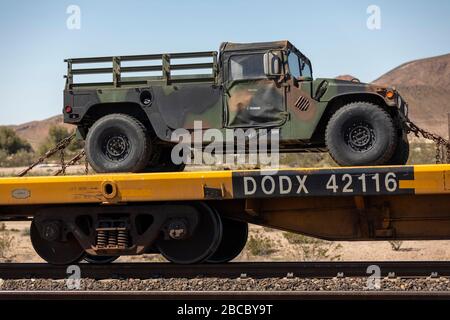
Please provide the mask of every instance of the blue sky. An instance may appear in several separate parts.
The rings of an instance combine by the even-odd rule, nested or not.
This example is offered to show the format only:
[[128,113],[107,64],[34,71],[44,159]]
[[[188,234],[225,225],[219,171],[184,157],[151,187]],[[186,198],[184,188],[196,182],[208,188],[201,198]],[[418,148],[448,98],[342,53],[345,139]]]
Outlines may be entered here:
[[[71,57],[136,54],[187,51],[217,50],[221,41],[250,42],[289,39],[312,60],[315,77],[334,77],[341,74],[351,74],[358,77],[363,81],[371,81],[405,61],[443,54],[450,52],[450,0],[418,1],[405,0],[313,1],[211,0],[121,1],[105,0],[77,1],[45,1],[3,0],[0,4],[0,124],[15,124],[33,120],[43,119],[61,112],[65,69],[64,58]],[[66,28],[67,7],[73,4],[81,8],[81,30],[70,30]],[[378,5],[381,10],[381,30],[370,30],[365,26],[369,15],[366,11],[369,5]]]

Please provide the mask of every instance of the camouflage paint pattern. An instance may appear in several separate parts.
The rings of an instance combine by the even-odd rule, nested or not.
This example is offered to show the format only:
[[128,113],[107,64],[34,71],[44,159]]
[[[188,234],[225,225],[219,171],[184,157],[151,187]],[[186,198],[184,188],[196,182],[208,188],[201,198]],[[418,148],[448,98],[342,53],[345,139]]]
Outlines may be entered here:
[[[226,128],[281,128],[281,144],[296,142],[296,147],[307,146],[326,110],[332,107],[335,98],[346,96],[358,95],[355,99],[360,100],[370,96],[383,101],[386,107],[397,107],[397,99],[390,100],[384,97],[388,88],[351,81],[331,79],[294,79],[289,73],[287,57],[289,51],[300,52],[287,41],[246,44],[225,43],[221,45],[220,58],[213,66],[213,70],[217,71],[217,75],[211,78],[198,77],[195,82],[183,81],[189,76],[178,76],[176,83],[169,82],[164,76],[128,78],[135,81],[125,82],[119,86],[115,83],[109,84],[94,84],[84,87],[70,84],[71,77],[69,73],[64,94],[64,106],[71,106],[73,110],[71,114],[64,113],[64,121],[82,127],[87,121],[86,113],[90,110],[101,110],[104,115],[110,106],[116,104],[133,104],[143,111],[160,140],[170,141],[170,133],[177,128],[193,129],[193,121],[203,121],[203,129],[216,128],[225,131]],[[276,50],[282,58],[284,74],[281,78],[271,78],[232,80],[229,74],[229,59],[232,54],[262,54],[269,50]],[[151,105],[144,105],[141,100],[141,94],[147,90],[152,96]],[[315,96],[322,84],[323,89],[320,97]],[[162,66],[170,69],[170,59]],[[126,106],[121,112],[127,112]],[[317,143],[324,145],[323,141]]]
[[264,79],[258,80],[235,82],[228,88],[228,92],[225,99],[228,113],[227,122],[228,127],[256,127],[265,126],[276,127],[281,125],[285,122],[286,118],[282,88],[273,81]]

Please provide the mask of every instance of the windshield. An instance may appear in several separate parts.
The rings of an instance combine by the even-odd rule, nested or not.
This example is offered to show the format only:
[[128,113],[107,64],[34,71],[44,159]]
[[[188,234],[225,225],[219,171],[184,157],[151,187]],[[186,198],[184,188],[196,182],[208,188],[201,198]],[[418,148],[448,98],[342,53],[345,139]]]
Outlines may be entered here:
[[312,79],[312,69],[309,61],[303,57],[300,58],[301,64],[301,75],[304,77],[311,77]]
[[291,75],[296,78],[299,78],[301,75],[300,67],[299,58],[295,53],[291,52],[290,52],[288,56],[288,60],[289,70]]
[[302,55],[294,51],[290,51],[288,55],[288,60],[289,70],[291,75],[296,78],[303,77],[311,77],[312,79],[312,69],[310,63],[308,59]]

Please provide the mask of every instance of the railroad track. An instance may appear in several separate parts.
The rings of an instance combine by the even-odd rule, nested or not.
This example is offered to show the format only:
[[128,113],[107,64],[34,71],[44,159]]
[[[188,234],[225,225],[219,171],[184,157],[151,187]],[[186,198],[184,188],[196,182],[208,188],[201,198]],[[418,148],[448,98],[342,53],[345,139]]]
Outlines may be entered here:
[[[241,262],[222,264],[180,265],[166,263],[115,263],[107,265],[94,265],[85,263],[79,264],[82,278],[101,279],[138,279],[161,278],[194,278],[198,277],[231,278],[249,278],[253,279],[295,277],[308,278],[359,277],[368,277],[367,268],[373,265],[379,266],[382,277],[416,278],[431,277],[450,277],[450,262],[423,261],[417,262],[394,262],[366,261],[362,262]],[[102,289],[89,291],[81,290],[59,290],[49,291],[45,289],[26,291],[16,290],[10,291],[0,290],[0,300],[114,300],[238,300],[242,301],[253,300],[365,300],[450,300],[450,291],[391,291],[377,290],[343,291],[319,290],[297,291],[293,290],[241,291],[168,291],[156,290],[144,291],[122,290],[102,291]],[[25,263],[18,264],[0,264],[0,279],[64,279],[68,277],[67,266],[54,266],[42,263],[33,264]]]
[[[79,264],[82,278],[103,279],[117,279],[180,278],[210,277],[225,278],[261,278],[284,277],[317,278],[348,277],[367,277],[373,273],[368,271],[368,266],[375,265],[379,267],[382,277],[450,277],[450,262],[422,261],[403,261],[399,262],[373,261],[363,262],[241,262],[222,264],[179,265],[168,263],[117,263],[102,265],[96,265],[84,263]],[[63,279],[68,277],[68,271],[66,266],[54,266],[43,263],[2,263],[0,267],[0,279],[29,279],[33,278],[52,279]]]

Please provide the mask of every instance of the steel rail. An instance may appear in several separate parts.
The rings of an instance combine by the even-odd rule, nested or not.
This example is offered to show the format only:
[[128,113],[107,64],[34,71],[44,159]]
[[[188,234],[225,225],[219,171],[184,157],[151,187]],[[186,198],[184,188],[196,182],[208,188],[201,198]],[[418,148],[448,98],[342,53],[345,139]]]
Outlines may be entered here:
[[[116,263],[101,265],[83,263],[79,264],[82,278],[103,279],[125,279],[132,278],[136,279],[159,278],[184,278],[207,277],[230,278],[246,277],[253,278],[288,277],[315,278],[350,277],[368,277],[372,272],[367,272],[367,268],[372,265],[379,266],[382,277],[450,277],[450,261],[365,261],[361,262],[238,262],[223,264],[180,265],[168,263]],[[1,263],[0,268],[0,279],[29,279],[33,278],[54,279],[63,279],[68,277],[67,266],[54,266],[43,263]]]

